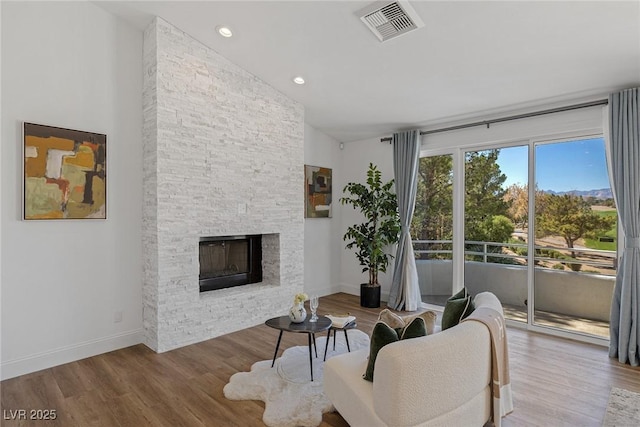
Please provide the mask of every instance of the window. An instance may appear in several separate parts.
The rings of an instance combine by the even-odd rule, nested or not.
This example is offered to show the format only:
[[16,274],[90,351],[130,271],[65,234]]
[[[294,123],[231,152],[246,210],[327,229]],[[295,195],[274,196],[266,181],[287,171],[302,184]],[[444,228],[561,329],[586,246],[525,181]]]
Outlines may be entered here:
[[420,158],[416,204],[411,229],[416,257],[416,264],[419,271],[420,286],[423,302],[442,305],[451,294],[453,249],[452,243],[453,233],[453,159],[451,155],[440,155]]
[[427,155],[421,159],[416,206],[412,229],[423,302],[442,305],[455,290],[464,284],[472,294],[490,290],[501,300],[507,319],[522,322],[533,328],[541,327],[599,338],[608,339],[609,312],[616,272],[617,216],[609,184],[604,151],[604,142],[601,136],[540,141],[532,139],[514,144],[484,144],[471,148],[450,148],[450,154]]
[[528,146],[515,146],[465,152],[464,208],[465,212],[464,228],[465,252],[464,274],[466,288],[474,295],[483,291],[492,291],[502,303],[506,319],[527,322],[527,309],[526,302],[528,297],[527,280],[528,269],[527,244],[527,218],[528,194],[526,188],[528,176]]
[[536,182],[535,201],[535,240],[534,308],[534,324],[555,327],[608,338],[609,334],[609,315],[616,271],[617,216],[607,172],[603,138],[592,138],[555,142],[535,145]]

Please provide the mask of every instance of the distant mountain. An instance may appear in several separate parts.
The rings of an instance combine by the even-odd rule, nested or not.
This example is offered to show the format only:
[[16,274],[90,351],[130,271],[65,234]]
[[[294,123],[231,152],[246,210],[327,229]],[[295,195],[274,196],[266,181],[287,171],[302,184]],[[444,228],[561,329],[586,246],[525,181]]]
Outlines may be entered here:
[[560,192],[556,192],[552,190],[543,190],[544,193],[558,195],[563,195],[567,194],[579,196],[583,197],[592,197],[603,200],[613,198],[612,192],[610,188],[601,189],[585,190],[581,191],[577,190]]

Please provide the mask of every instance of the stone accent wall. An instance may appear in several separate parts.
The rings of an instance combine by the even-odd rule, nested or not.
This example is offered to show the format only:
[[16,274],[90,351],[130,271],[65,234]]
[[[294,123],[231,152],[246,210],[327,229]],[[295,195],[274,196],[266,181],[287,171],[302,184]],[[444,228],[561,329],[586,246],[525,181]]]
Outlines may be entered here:
[[[145,344],[156,351],[161,352],[262,323],[269,317],[286,314],[295,293],[303,288],[303,174],[304,112],[303,107],[160,18],[156,18],[144,33],[144,197],[143,220],[144,279],[143,292]],[[263,234],[264,279],[261,283],[207,292],[199,293],[198,241],[201,236],[220,236],[238,234]]]

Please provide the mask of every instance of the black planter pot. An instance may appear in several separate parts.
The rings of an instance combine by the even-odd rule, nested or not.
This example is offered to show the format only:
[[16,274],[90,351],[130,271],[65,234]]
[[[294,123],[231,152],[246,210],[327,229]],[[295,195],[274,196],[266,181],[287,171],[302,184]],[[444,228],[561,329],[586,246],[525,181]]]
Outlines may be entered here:
[[368,308],[379,308],[380,306],[381,286],[369,286],[364,282],[360,287],[360,306]]

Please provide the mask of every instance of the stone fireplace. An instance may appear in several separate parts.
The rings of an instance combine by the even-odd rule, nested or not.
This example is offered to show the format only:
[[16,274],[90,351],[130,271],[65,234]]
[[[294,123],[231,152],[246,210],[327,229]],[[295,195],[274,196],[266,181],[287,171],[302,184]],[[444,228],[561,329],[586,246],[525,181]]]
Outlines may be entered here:
[[[143,233],[143,318],[145,344],[156,351],[162,352],[262,323],[268,318],[285,314],[295,294],[303,289],[303,173],[304,109],[300,105],[160,18],[156,18],[145,31],[144,38]],[[261,235],[262,277],[255,283],[200,292],[201,236]],[[212,249],[208,256],[222,261],[225,254],[219,249]],[[240,270],[237,261],[225,262],[224,270]]]
[[262,235],[237,235],[233,236],[209,237],[201,237],[199,244],[199,278],[200,292],[203,292],[261,282],[262,278]]

